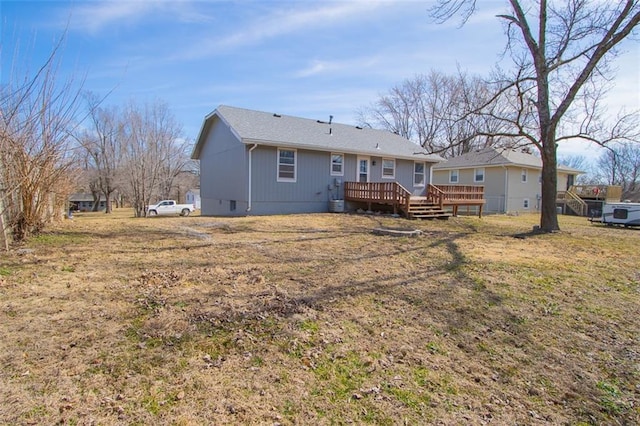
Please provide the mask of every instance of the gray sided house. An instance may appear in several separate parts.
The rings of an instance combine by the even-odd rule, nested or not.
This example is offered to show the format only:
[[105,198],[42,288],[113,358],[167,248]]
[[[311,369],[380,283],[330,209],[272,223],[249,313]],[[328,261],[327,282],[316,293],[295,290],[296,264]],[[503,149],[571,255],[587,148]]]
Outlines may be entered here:
[[[467,153],[451,159],[434,167],[433,172],[433,184],[455,184],[478,185],[484,186],[484,196],[486,200],[485,212],[489,213],[526,212],[537,212],[540,208],[542,162],[540,158],[528,153],[510,149],[489,147],[481,150]],[[558,191],[565,191],[574,184],[575,176],[583,172],[558,164]]]
[[205,118],[191,158],[200,160],[201,183],[200,189],[202,215],[229,216],[324,212],[329,211],[330,201],[344,199],[344,182],[397,182],[413,194],[422,196],[431,179],[431,166],[443,158],[429,154],[418,145],[390,132],[324,121],[308,119],[225,106],[220,106]]

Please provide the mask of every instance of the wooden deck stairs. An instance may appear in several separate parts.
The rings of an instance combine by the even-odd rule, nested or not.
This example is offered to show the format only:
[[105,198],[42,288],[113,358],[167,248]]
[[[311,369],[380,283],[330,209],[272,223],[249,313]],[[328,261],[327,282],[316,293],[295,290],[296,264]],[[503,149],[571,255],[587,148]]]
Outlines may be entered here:
[[426,197],[411,196],[409,201],[408,210],[406,214],[409,219],[440,219],[445,220],[452,216],[452,213],[443,209],[439,204],[428,201]]
[[582,216],[587,216],[587,203],[574,192],[570,190],[568,191],[557,191],[557,203],[564,204],[566,209],[570,209],[575,215]]

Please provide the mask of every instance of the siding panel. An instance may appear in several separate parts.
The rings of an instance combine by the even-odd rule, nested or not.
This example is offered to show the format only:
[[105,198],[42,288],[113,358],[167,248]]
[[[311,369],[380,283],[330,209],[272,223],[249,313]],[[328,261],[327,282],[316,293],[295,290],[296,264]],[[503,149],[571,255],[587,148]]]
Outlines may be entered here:
[[253,174],[252,185],[253,191],[252,214],[300,213],[309,212],[328,212],[328,200],[342,197],[342,185],[336,188],[335,183],[336,179],[344,182],[344,177],[331,176],[331,154],[327,152],[322,152],[303,150],[296,150],[296,182],[277,182],[278,153],[276,147],[261,146],[253,151]]
[[[220,120],[216,120],[212,125],[200,156],[201,190],[202,215],[241,215],[245,213],[247,202],[247,147],[236,138],[228,128]],[[232,200],[236,203],[235,211],[231,210]],[[224,175],[224,179],[219,178]]]

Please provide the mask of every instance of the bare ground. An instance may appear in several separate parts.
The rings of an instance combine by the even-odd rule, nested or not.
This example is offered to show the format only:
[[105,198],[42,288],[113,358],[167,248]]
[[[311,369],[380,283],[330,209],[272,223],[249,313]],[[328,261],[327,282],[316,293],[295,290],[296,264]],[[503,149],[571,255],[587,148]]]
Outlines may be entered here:
[[[0,421],[4,424],[361,424],[640,424],[640,231],[591,225],[583,218],[561,217],[562,233],[528,236],[537,216],[456,218],[446,221],[411,221],[374,216],[331,214],[240,218],[189,217],[134,219],[127,209],[111,215],[83,213],[8,253],[0,254]],[[371,230],[381,227],[420,229],[424,234],[414,238],[375,235]]]

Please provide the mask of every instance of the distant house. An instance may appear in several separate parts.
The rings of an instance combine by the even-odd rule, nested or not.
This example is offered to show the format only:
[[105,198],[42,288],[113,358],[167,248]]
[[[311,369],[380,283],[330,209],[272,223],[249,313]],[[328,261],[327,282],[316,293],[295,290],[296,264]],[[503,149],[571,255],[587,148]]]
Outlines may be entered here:
[[[540,158],[528,153],[509,149],[488,147],[484,149],[464,154],[434,166],[433,171],[433,184],[476,185],[484,186],[484,195],[486,202],[484,211],[488,213],[527,212],[535,212],[540,210],[542,162]],[[574,183],[575,177],[583,172],[558,164],[558,191],[567,191]]]
[[186,203],[189,204],[193,204],[196,209],[201,209],[200,189],[191,189],[186,192]]
[[205,118],[191,158],[200,160],[201,182],[200,186],[202,214],[226,216],[321,212],[329,212],[333,200],[344,200],[345,186],[354,181],[370,186],[367,190],[384,187],[391,193],[401,186],[408,194],[422,195],[430,182],[432,165],[443,160],[404,138],[390,132],[336,123],[302,118],[225,106],[220,106]]
[[[91,193],[74,193],[69,197],[69,201],[73,210],[78,211],[92,211],[94,203],[94,199]],[[104,195],[100,195],[97,210],[102,211],[106,209],[106,199]]]

